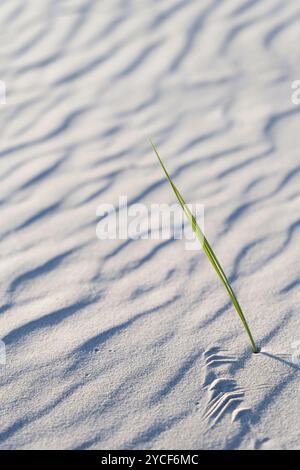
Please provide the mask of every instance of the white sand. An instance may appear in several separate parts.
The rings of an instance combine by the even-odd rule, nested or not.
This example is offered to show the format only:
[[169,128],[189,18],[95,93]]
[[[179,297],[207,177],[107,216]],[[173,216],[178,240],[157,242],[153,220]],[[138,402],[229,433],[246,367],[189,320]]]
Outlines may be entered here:
[[[292,360],[292,343],[300,339],[300,277],[299,254],[300,228],[300,176],[299,123],[300,107],[291,103],[291,83],[300,78],[299,61],[300,4],[295,0],[118,0],[100,1],[2,0],[0,10],[1,51],[0,78],[7,84],[7,105],[1,105],[1,196],[1,336],[7,347],[7,367],[1,366],[1,449],[29,448],[210,448],[299,448],[300,391],[299,370]],[[149,146],[147,136],[152,136],[186,200],[204,203],[206,232],[231,280],[263,354],[252,355],[242,325],[203,252],[187,252],[183,241],[100,241],[95,237],[97,205],[104,202],[117,204],[119,194],[127,195],[130,203],[175,202],[174,197]]]

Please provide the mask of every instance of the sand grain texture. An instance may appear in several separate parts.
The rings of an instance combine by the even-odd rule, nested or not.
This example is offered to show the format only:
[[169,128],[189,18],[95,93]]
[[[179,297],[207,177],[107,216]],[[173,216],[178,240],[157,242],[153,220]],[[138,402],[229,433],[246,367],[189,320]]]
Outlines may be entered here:
[[[113,0],[105,1],[2,0],[0,10],[0,78],[7,84],[7,104],[0,107],[1,305],[0,330],[7,349],[7,366],[0,366],[1,412],[0,445],[2,449],[179,448],[299,448],[300,407],[299,370],[292,360],[292,343],[300,339],[299,299],[300,295],[299,242],[300,238],[300,176],[299,125],[300,107],[291,103],[291,83],[300,78],[299,59],[300,4],[295,0],[193,0]],[[127,195],[129,203],[175,202],[147,139],[152,136],[170,173],[187,201],[205,203],[205,231],[234,287],[262,353],[252,355],[246,334],[220,283],[203,252],[187,252],[181,240],[100,241],[96,238],[97,208],[102,202],[118,204],[119,194]]]

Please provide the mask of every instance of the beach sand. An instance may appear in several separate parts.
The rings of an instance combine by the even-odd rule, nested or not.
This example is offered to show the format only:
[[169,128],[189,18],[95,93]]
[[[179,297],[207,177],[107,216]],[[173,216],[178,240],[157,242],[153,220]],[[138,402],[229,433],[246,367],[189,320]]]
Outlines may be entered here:
[[[1,266],[0,337],[6,346],[6,365],[0,365],[1,395],[1,449],[252,449],[299,448],[300,386],[294,343],[300,340],[300,267],[299,263],[300,201],[299,105],[292,103],[292,82],[300,79],[299,60],[300,4],[294,0],[164,0],[74,1],[2,0],[0,10],[0,78],[6,85],[6,104],[0,104],[1,136],[0,162]],[[120,194],[127,196],[129,205],[177,202],[149,145],[149,136],[155,142],[166,165],[186,201],[205,205],[205,231],[233,285],[261,352],[252,355],[247,336],[222,284],[202,251],[186,251],[184,240],[99,240],[96,235],[98,205],[108,203],[117,206]]]

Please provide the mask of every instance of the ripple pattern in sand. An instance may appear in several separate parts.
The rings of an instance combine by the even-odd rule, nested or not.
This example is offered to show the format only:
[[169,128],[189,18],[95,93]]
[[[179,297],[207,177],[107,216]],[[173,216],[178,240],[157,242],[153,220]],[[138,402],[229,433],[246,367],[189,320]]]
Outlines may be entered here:
[[[298,134],[300,108],[290,103],[291,82],[297,78],[300,8],[297,1],[215,0],[111,0],[107,2],[91,0],[2,0],[0,10],[0,79],[7,83],[7,104],[0,108],[1,132],[0,163],[1,251],[1,335],[7,346],[7,367],[1,369],[2,409],[1,448],[33,448],[224,447],[258,447],[277,439],[276,432],[266,434],[267,414],[277,420],[275,411],[284,400],[295,400],[296,374],[285,359],[265,358],[267,371],[273,378],[250,401],[244,369],[252,365],[245,349],[245,337],[227,299],[204,257],[184,250],[181,241],[98,241],[95,236],[97,206],[103,202],[117,204],[119,194],[126,194],[130,203],[175,202],[148,145],[148,136],[152,136],[186,199],[206,204],[206,229],[242,300],[250,320],[265,346],[275,344],[284,329],[297,328],[300,275],[298,256],[300,181]],[[253,435],[253,427],[241,426],[240,411],[246,402],[260,436]],[[290,411],[286,416],[286,427],[293,426],[300,413]],[[205,361],[211,378],[204,384],[200,376]],[[216,371],[220,363],[230,371],[221,379]],[[280,363],[280,373],[274,375],[269,362]],[[217,353],[204,354],[217,344],[223,346]],[[222,353],[235,346],[234,358]],[[269,319],[267,323],[260,322],[263,314]]]

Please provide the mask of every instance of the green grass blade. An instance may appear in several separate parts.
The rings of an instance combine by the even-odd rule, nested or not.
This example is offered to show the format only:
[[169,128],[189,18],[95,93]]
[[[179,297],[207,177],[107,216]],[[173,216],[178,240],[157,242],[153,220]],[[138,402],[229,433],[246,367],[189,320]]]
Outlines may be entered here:
[[234,292],[214,252],[198,224],[194,216],[185,202],[183,198],[170,177],[162,161],[154,144],[150,141],[151,145],[170,184],[179,202],[197,237],[202,245],[204,251],[226,289],[233,304],[241,320],[248,335],[253,352],[257,354],[258,350],[251,333],[251,332],[241,308]]

